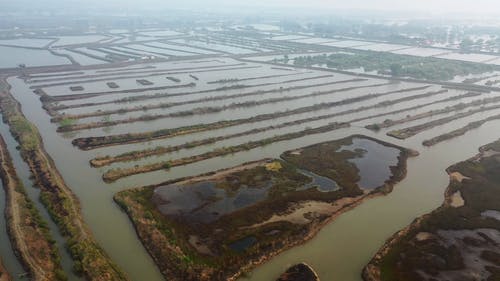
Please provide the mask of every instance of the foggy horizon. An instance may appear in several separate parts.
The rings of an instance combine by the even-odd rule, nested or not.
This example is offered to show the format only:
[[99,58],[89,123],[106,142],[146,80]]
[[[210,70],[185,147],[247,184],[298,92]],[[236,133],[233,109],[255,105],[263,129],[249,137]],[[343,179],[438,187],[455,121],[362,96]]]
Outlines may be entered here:
[[[118,8],[122,10],[172,10],[179,9],[195,11],[208,10],[212,12],[222,11],[241,8],[259,9],[264,8],[271,8],[271,12],[287,11],[301,8],[302,12],[319,11],[324,13],[352,11],[394,12],[409,12],[417,14],[437,15],[458,14],[471,16],[500,14],[500,12],[490,8],[495,6],[495,0],[480,0],[472,2],[445,0],[434,1],[428,0],[421,1],[401,0],[387,0],[371,1],[363,0],[341,1],[313,0],[309,1],[299,0],[271,0],[241,1],[219,0],[204,1],[200,0],[189,0],[180,2],[155,0],[131,1],[107,0],[103,1],[91,0],[73,0],[69,1],[57,0],[38,1],[34,3],[24,0],[14,2],[6,0],[1,0],[0,4],[5,8],[26,10],[35,9],[44,9],[71,8],[98,10],[104,8]],[[253,10],[240,10],[239,12],[251,13]]]

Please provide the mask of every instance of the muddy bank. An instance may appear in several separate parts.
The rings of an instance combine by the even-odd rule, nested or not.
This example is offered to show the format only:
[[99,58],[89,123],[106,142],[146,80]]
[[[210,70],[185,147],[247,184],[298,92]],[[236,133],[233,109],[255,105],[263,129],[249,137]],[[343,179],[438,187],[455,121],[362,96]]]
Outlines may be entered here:
[[283,273],[276,281],[318,281],[320,280],[318,276],[315,272],[310,266],[305,263],[301,263],[292,266]]
[[500,188],[498,182],[498,171],[500,167],[500,141],[496,141],[481,148],[479,154],[472,158],[449,167],[447,171],[450,176],[450,182],[445,192],[445,198],[443,204],[436,210],[417,219],[410,225],[392,236],[377,253],[363,271],[363,277],[365,281],[396,280],[418,281],[431,279],[436,280],[496,280],[500,279],[500,273],[498,269],[500,253],[500,226],[498,201],[500,197]]

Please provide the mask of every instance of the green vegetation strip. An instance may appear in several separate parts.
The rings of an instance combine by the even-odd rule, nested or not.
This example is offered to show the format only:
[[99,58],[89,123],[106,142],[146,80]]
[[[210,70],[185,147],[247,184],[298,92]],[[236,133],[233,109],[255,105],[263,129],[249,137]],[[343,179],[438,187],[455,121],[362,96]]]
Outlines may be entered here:
[[[431,105],[443,103],[456,100],[459,100],[463,98],[471,97],[481,95],[480,93],[474,93],[470,92],[462,95],[450,97],[435,101],[412,106],[389,112],[384,112],[364,117],[357,118],[350,121],[350,123],[352,123],[371,119],[388,115],[396,114],[406,112],[417,109],[425,107]],[[379,102],[378,107],[382,106]],[[377,128],[373,128],[374,131]],[[443,91],[438,91],[441,92]]]
[[244,124],[270,120],[277,118],[326,109],[333,107],[357,102],[367,100],[389,94],[418,90],[427,88],[430,86],[423,86],[414,88],[391,91],[386,93],[370,94],[364,96],[356,97],[334,102],[326,103],[322,103],[290,110],[266,114],[259,115],[247,118],[220,121],[206,124],[199,124],[169,129],[164,129],[150,132],[140,133],[132,133],[108,136],[92,137],[78,138],[73,140],[72,144],[83,150],[88,150],[108,146],[133,143],[173,137],[177,136],[229,127]]
[[150,172],[164,169],[168,169],[172,167],[185,165],[201,161],[212,158],[249,150],[277,142],[298,138],[309,135],[322,133],[348,127],[350,125],[346,123],[333,123],[324,126],[313,128],[307,128],[301,131],[280,135],[256,141],[252,141],[238,145],[216,149],[202,154],[178,159],[168,161],[164,161],[142,166],[136,166],[132,168],[122,169],[119,168],[106,171],[103,175],[103,180],[109,183],[117,180],[121,178],[137,174]]
[[445,141],[461,136],[465,134],[469,131],[480,127],[484,124],[491,121],[499,120],[500,118],[500,114],[498,114],[484,119],[472,122],[463,127],[453,131],[440,135],[428,140],[423,141],[423,145],[426,146],[432,146],[444,141]]
[[[109,257],[94,239],[88,227],[83,220],[78,200],[64,181],[51,158],[45,151],[37,128],[25,118],[20,108],[20,104],[14,99],[8,91],[4,90],[0,94],[0,107],[4,122],[9,124],[11,133],[19,143],[21,155],[30,168],[34,180],[41,191],[41,200],[58,226],[62,235],[66,238],[66,245],[74,261],[74,269],[76,273],[83,274],[89,280],[128,280],[124,273],[113,263]],[[4,86],[8,85],[6,81],[2,81]]]
[[231,78],[223,79],[212,81],[208,81],[207,84],[223,84],[240,82],[245,81],[256,80],[274,78],[291,76],[300,75],[311,73],[313,72],[309,71],[308,72],[304,72],[292,73],[284,74],[270,75],[254,77],[242,78]]
[[345,70],[351,69],[362,68],[367,72],[377,71],[381,74],[391,75],[398,77],[409,77],[417,79],[424,79],[432,81],[448,81],[459,75],[464,76],[471,74],[477,74],[494,71],[500,68],[493,65],[427,57],[419,57],[408,55],[402,55],[385,52],[348,50],[355,54],[337,53],[328,55],[308,56],[299,57],[294,59],[294,63],[299,66],[311,66],[319,64],[321,65],[325,64],[330,68]]
[[500,102],[500,96],[492,97],[479,100],[472,101],[468,103],[461,103],[450,106],[444,108],[421,113],[416,115],[410,116],[396,120],[388,119],[381,123],[372,124],[365,127],[368,129],[377,130],[390,127],[401,124],[433,116],[450,113],[455,111],[459,111],[471,107],[483,106],[490,103],[495,103]]
[[[188,149],[204,145],[215,143],[224,140],[250,135],[252,135],[266,131],[279,129],[287,127],[330,118],[362,111],[369,109],[377,108],[386,106],[384,102],[372,106],[362,107],[356,109],[343,111],[329,114],[311,117],[283,123],[281,124],[252,129],[245,131],[228,135],[216,137],[212,137],[199,140],[190,141],[180,145],[164,147],[166,146],[159,146],[151,149],[131,151],[115,156],[109,156],[97,157],[89,161],[92,167],[102,167],[113,163],[120,162],[133,161],[142,158],[153,156],[161,155],[177,151],[183,149]],[[405,89],[406,91],[415,90],[415,88]],[[411,97],[421,98],[419,94]],[[388,92],[383,94],[383,95],[395,93],[393,92]],[[440,93],[438,92],[428,92],[433,94]],[[398,94],[404,90],[397,90]],[[406,98],[399,99],[406,101]],[[390,112],[384,114],[392,114]],[[396,102],[398,100],[392,100]],[[356,121],[360,121],[358,118]]]
[[335,93],[357,89],[383,86],[391,83],[383,83],[381,84],[353,87],[331,90],[314,92],[310,94],[291,96],[287,96],[254,101],[249,101],[238,103],[232,103],[228,105],[200,107],[187,110],[169,113],[165,114],[147,115],[112,121],[104,120],[104,121],[81,124],[77,124],[67,123],[60,126],[57,130],[59,132],[66,132],[87,129],[115,126],[121,124],[125,124],[146,121],[150,121],[167,118],[209,114],[218,113],[227,110],[252,107],[268,104],[278,103],[288,101],[333,94]]
[[67,280],[66,275],[62,269],[60,262],[60,257],[59,252],[46,221],[41,216],[38,210],[26,192],[24,185],[18,176],[7,148],[7,146],[2,136],[0,134],[0,175],[6,195],[6,210],[5,214],[9,236],[16,254],[32,280]]
[[405,139],[413,136],[419,133],[424,131],[435,127],[441,125],[463,118],[470,116],[474,114],[480,113],[492,110],[500,109],[500,105],[493,105],[495,106],[483,107],[479,108],[470,110],[466,112],[458,113],[454,115],[414,126],[398,130],[394,130],[387,133],[387,135],[396,138],[401,139]]

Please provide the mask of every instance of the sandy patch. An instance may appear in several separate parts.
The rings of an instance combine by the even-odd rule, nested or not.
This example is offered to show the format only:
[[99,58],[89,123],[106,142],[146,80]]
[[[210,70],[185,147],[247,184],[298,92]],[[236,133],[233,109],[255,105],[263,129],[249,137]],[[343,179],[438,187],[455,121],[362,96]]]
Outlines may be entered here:
[[450,206],[456,208],[463,206],[464,206],[465,202],[462,196],[460,191],[456,191],[450,198]]
[[419,232],[415,237],[417,241],[423,241],[428,240],[435,237],[435,235],[431,233],[427,232]]
[[295,206],[291,207],[289,212],[285,214],[274,214],[271,218],[266,221],[246,227],[244,228],[252,228],[261,226],[265,224],[281,221],[285,221],[290,222],[296,224],[306,224],[310,222],[310,219],[307,217],[313,217],[319,215],[331,215],[339,211],[345,206],[354,202],[360,198],[343,198],[338,200],[333,203],[329,203],[317,201],[308,201],[297,204]]
[[450,177],[452,181],[461,182],[465,179],[470,179],[470,178],[465,176],[458,172],[454,172],[450,174]]

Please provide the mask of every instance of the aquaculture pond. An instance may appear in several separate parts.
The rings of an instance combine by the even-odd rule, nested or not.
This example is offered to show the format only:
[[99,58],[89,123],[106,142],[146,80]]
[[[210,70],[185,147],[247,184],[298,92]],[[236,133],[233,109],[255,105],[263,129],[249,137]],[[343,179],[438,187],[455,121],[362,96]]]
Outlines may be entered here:
[[45,66],[70,64],[70,61],[64,57],[58,56],[51,54],[48,50],[36,49],[26,49],[14,47],[0,46],[0,53],[2,53],[2,58],[0,61],[0,68],[15,68],[22,64],[35,67],[38,66]]
[[[483,113],[451,121],[444,126],[432,127],[407,140],[396,140],[385,135],[388,131],[439,119],[442,115],[430,115],[376,131],[368,130],[363,126],[420,114],[465,102],[498,96],[496,92],[470,94],[468,90],[444,89],[438,84],[397,82],[376,78],[366,78],[333,72],[248,61],[229,54],[222,57],[204,48],[230,53],[255,53],[255,57],[267,57],[272,53],[254,51],[253,44],[211,42],[180,40],[143,43],[168,54],[168,48],[186,52],[207,54],[205,58],[131,64],[127,66],[66,71],[35,73],[28,81],[13,76],[8,79],[13,95],[21,104],[26,117],[38,127],[48,153],[53,159],[64,179],[79,199],[85,219],[100,245],[133,280],[162,280],[161,269],[172,260],[154,260],[143,233],[136,232],[140,222],[128,217],[112,200],[121,196],[128,200],[140,198],[150,203],[155,196],[152,188],[142,193],[133,188],[140,186],[155,186],[158,211],[149,214],[180,219],[179,223],[190,221],[195,225],[209,225],[209,228],[196,228],[176,241],[185,241],[186,255],[179,255],[180,263],[189,262],[201,252],[202,259],[210,254],[251,256],[262,246],[273,245],[275,250],[284,248],[279,244],[302,240],[303,228],[327,220],[345,204],[351,207],[357,195],[374,192],[389,178],[399,155],[384,143],[358,138],[331,146],[331,151],[344,156],[342,164],[350,176],[349,181],[324,169],[297,165],[294,183],[293,190],[282,189],[278,194],[298,195],[290,206],[267,200],[275,195],[272,180],[264,180],[256,185],[221,186],[217,179],[181,183],[168,181],[211,172],[266,158],[280,159],[283,152],[360,134],[420,151],[420,156],[409,161],[408,177],[387,196],[367,201],[326,225],[313,240],[284,252],[259,267],[247,277],[253,280],[273,280],[290,265],[305,261],[313,266],[324,280],[359,280],[361,270],[385,239],[419,215],[434,208],[440,203],[448,178],[444,170],[452,162],[472,155],[476,147],[495,137],[499,123],[493,121],[464,136],[430,148],[422,147],[422,141],[478,120]],[[250,141],[258,141],[335,123],[346,122],[351,126],[261,145],[257,147],[170,168],[166,165],[156,171],[133,175],[111,183],[104,183],[101,176],[110,169],[125,169],[200,155],[212,151],[229,151]],[[123,140],[125,133],[141,133],[258,116],[250,121],[198,131],[183,131],[178,135],[114,144],[83,151],[71,144],[75,138],[109,137]],[[167,152],[129,159],[100,168],[91,167],[88,161],[108,155],[113,157],[134,151],[153,150],[165,147]],[[51,105],[62,107],[49,117],[39,97],[32,92],[39,87],[49,95],[61,99]],[[112,125],[61,133],[55,131],[63,124],[89,124],[107,121]],[[336,205],[325,200],[346,191],[346,185],[352,196]],[[88,114],[80,118],[50,122],[58,115]],[[75,59],[87,64],[101,62],[78,54]],[[180,115],[147,121],[148,116],[171,113]],[[371,44],[354,40],[341,43],[348,47]],[[81,47],[77,49],[105,58],[105,53]],[[175,220],[169,220],[164,229],[178,229]],[[150,86],[137,85],[137,79],[145,79],[155,84]],[[228,262],[226,267],[235,272],[241,264]],[[221,112],[211,112],[207,107],[225,107]],[[70,92],[71,86],[82,86],[84,91]],[[70,256],[64,258],[65,269],[71,266]],[[164,247],[165,255],[175,253],[172,248]],[[182,85],[186,87],[157,89],[152,88]],[[115,82],[120,88],[110,89],[109,82]],[[196,143],[217,136],[217,141]],[[271,119],[273,113],[290,111]],[[452,108],[446,117],[461,110]],[[310,50],[297,50],[295,54],[305,54]],[[294,40],[314,43],[311,38]],[[76,96],[89,93],[99,93],[94,96]],[[277,205],[291,208],[278,210]],[[330,163],[315,160],[310,163]],[[104,114],[98,110],[114,112]]]

